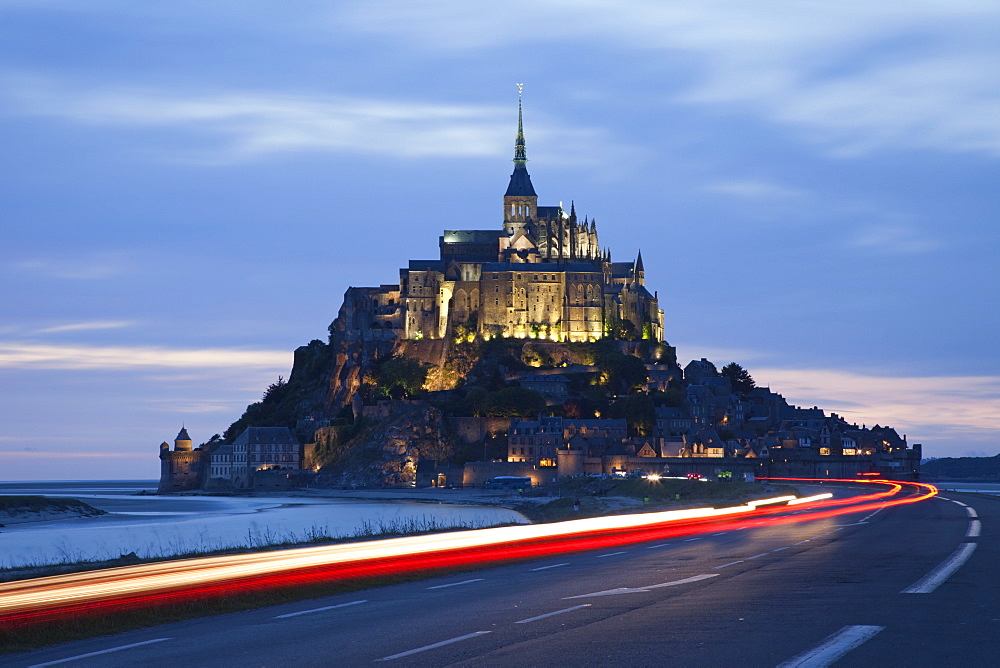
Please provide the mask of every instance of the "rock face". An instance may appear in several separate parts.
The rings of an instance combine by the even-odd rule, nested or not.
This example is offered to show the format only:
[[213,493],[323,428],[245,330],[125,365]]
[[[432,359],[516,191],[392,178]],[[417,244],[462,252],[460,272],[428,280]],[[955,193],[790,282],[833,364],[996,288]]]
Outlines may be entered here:
[[387,416],[380,420],[374,417],[362,419],[372,424],[362,430],[344,446],[337,461],[321,469],[322,483],[351,487],[363,487],[406,484],[415,481],[417,463],[423,459],[444,462],[455,454],[452,439],[446,435],[444,416],[441,411],[425,402],[411,401],[392,401],[387,408]]

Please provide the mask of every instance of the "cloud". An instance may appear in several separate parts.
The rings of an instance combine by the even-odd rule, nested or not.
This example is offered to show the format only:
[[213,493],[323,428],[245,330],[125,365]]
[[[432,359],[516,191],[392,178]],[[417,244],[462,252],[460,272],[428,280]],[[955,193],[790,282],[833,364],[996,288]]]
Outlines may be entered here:
[[[35,450],[25,451],[0,451],[0,459],[21,460],[37,460],[52,459],[57,460],[80,459],[101,459],[112,460],[127,459],[148,460],[150,456],[146,453],[119,451],[42,451]],[[40,476],[45,474],[39,472]]]
[[92,321],[90,322],[83,322],[54,326],[35,330],[35,334],[42,334],[83,331],[115,329],[133,326],[135,323],[131,321]]
[[127,274],[133,270],[133,262],[126,254],[117,252],[94,253],[88,257],[69,256],[59,257],[44,257],[28,258],[11,262],[9,266],[16,271],[52,278],[75,280],[99,280]]
[[801,370],[774,368],[760,368],[752,371],[758,386],[766,385],[779,392],[791,403],[810,406],[816,405],[842,415],[849,421],[868,424],[888,424],[920,441],[925,433],[959,442],[966,435],[993,436],[1000,431],[1000,376],[889,377],[844,371],[815,369]]
[[[589,50],[605,47],[636,53],[662,71],[664,58],[648,58],[649,52],[660,52],[666,58],[683,56],[686,69],[692,72],[689,85],[675,96],[677,102],[751,111],[768,120],[801,128],[804,136],[843,156],[896,147],[975,152],[1000,157],[1000,95],[994,66],[1000,59],[1000,5],[990,0],[956,0],[952,2],[870,2],[859,0],[825,3],[784,0],[718,0],[698,3],[643,0],[515,0],[488,8],[439,0],[403,3],[386,0],[366,0],[362,3],[345,3],[330,21],[347,22],[354,29],[433,49],[494,49],[537,42],[587,44]],[[525,15],[546,29],[524,32],[522,22]]]
[[901,225],[878,225],[860,231],[850,243],[853,247],[873,249],[895,254],[918,254],[931,251],[943,246],[940,242],[924,237],[917,231],[909,227]]
[[[308,151],[384,154],[400,158],[441,157],[495,157],[513,151],[511,108],[497,106],[432,103],[409,100],[266,92],[182,93],[146,88],[81,88],[37,78],[7,77],[6,96],[14,113],[55,117],[78,123],[112,126],[149,126],[179,129],[212,137],[216,146],[186,151],[172,147],[162,155],[206,164],[239,162],[277,154]],[[551,123],[540,117],[532,123],[533,138],[579,148],[578,154],[564,158],[576,162],[588,157],[587,146],[610,144],[600,130],[565,128],[565,122]]]
[[238,368],[288,369],[291,353],[274,351],[231,349],[176,349],[156,347],[98,346],[62,346],[27,343],[10,343],[0,342],[0,368],[21,368],[62,370],[77,369],[94,369],[123,370],[157,368],[212,369],[225,368]]

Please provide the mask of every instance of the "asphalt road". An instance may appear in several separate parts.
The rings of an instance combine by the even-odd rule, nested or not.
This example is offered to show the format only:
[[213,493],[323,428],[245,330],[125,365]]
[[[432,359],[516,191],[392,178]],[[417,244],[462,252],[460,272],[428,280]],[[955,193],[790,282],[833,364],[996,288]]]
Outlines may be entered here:
[[0,658],[2,666],[59,665],[82,666],[336,666],[382,663],[405,665],[767,666],[804,665],[887,666],[1000,666],[1000,574],[995,567],[1000,544],[991,529],[1000,517],[1000,499],[950,493],[918,504],[781,526],[768,526],[574,554],[360,592],[184,622]]

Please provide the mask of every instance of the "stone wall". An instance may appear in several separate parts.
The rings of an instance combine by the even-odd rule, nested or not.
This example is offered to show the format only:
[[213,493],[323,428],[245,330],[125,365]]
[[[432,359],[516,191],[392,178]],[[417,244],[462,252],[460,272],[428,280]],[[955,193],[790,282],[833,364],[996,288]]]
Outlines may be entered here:
[[470,462],[465,465],[463,483],[463,487],[484,487],[488,479],[498,476],[524,476],[532,478],[532,485],[536,486],[550,483],[558,476],[555,468],[539,468],[530,463],[516,462]]
[[446,420],[457,439],[467,444],[473,444],[482,443],[488,436],[508,433],[512,419],[505,417],[451,417]]

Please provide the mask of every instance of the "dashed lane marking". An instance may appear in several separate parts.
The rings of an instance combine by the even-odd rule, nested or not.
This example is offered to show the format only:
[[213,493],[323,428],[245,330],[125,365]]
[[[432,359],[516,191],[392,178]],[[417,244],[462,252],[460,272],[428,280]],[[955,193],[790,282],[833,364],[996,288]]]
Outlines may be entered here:
[[977,543],[963,543],[943,562],[915,584],[901,592],[905,594],[926,594],[931,593],[942,584],[970,558],[976,547]]
[[473,638],[490,633],[492,631],[479,631],[428,645],[378,659],[376,661],[388,661],[412,655],[421,652],[433,649],[451,644]]
[[800,545],[805,543],[810,542],[811,539],[807,539],[803,540],[793,544],[794,545]]
[[352,606],[365,603],[368,601],[366,600],[359,600],[351,602],[327,606],[275,616],[273,619],[284,619],[298,616],[308,614],[330,610]]
[[566,566],[570,565],[568,562],[558,564],[539,567],[531,569],[531,572],[544,570]]
[[582,598],[648,592],[650,590],[687,584],[719,576],[719,574],[702,574],[675,581],[637,587],[623,587],[580,595],[567,597],[562,600],[569,600]]
[[35,664],[29,668],[40,668],[75,661],[86,658],[108,654],[133,648],[170,640],[173,638],[159,638],[116,647],[74,656],[43,663]]
[[528,623],[536,621],[557,615],[591,606],[593,604],[582,604],[576,606],[540,615],[515,622],[518,624]]
[[598,554],[598,558],[601,558],[613,556],[624,554],[628,551],[617,551],[619,552],[607,553],[599,555]]
[[684,543],[685,542],[691,542],[700,540],[703,538],[691,538],[689,539],[685,539]]
[[751,560],[759,558],[765,556],[766,556],[770,553],[763,553],[748,557],[747,556],[746,560]]
[[665,547],[670,545],[670,543],[662,543],[664,544],[660,544],[652,546],[647,547],[647,549],[655,549]]
[[431,590],[463,585],[478,582],[485,580],[482,578],[476,578],[458,582],[451,583],[428,587],[425,589]]
[[772,554],[774,552],[779,552],[788,549],[787,545],[786,547],[781,547],[771,550]]
[[724,568],[741,563],[743,563],[743,560],[736,560],[738,561],[729,562],[729,563],[714,567],[714,569],[720,569]]
[[969,517],[973,518],[977,518],[979,516],[978,515],[975,509],[969,506],[966,506],[966,511]]
[[781,664],[777,668],[824,668],[831,665],[849,652],[873,637],[885,628],[881,626],[860,625],[856,626],[846,626],[825,639],[820,645]]
[[969,527],[965,536],[969,538],[974,537],[979,537],[981,534],[981,520],[975,519],[969,522]]

